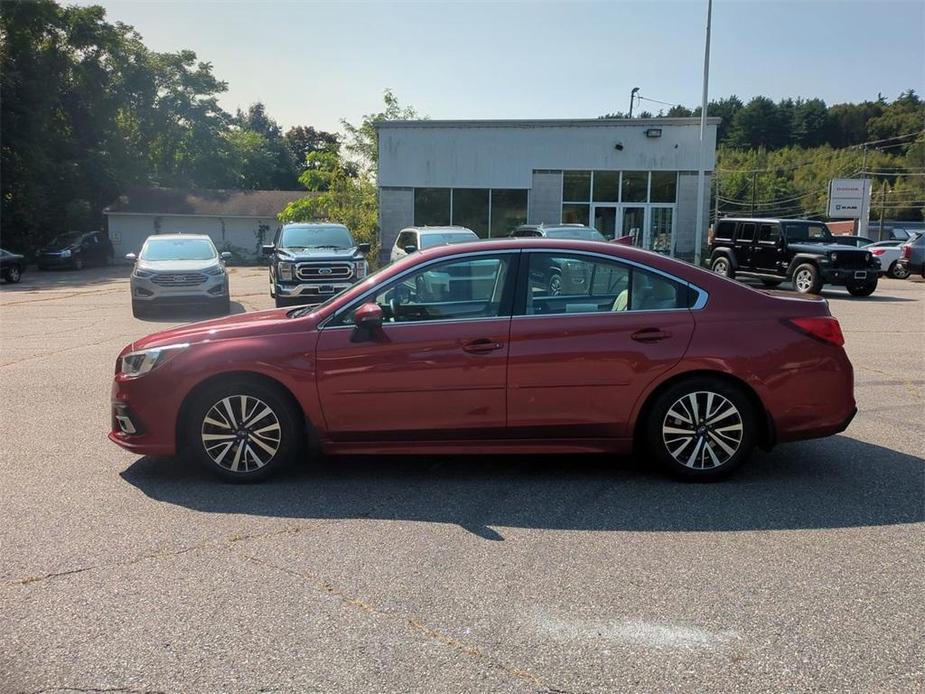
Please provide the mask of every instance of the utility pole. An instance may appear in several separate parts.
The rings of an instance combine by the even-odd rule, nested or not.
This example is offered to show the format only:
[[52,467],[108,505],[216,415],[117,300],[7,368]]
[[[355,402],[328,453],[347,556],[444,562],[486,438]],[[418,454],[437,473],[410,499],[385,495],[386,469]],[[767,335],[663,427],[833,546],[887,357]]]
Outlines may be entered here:
[[887,183],[885,179],[882,183],[881,194],[881,207],[879,221],[878,241],[883,241],[883,227],[884,221],[885,203]]
[[756,195],[757,175],[756,171],[752,173],[751,196],[751,212],[750,216],[754,217],[756,210]]
[[631,91],[631,95],[629,111],[628,117],[631,118],[633,117],[634,100],[636,95],[640,89],[640,87],[634,87]]
[[862,186],[863,190],[861,208],[857,228],[857,235],[862,236],[866,236],[868,231],[870,208],[870,204],[867,193],[870,189],[868,186],[867,171],[868,149],[866,144],[864,147],[862,170]]
[[710,52],[710,43],[712,8],[712,0],[708,0],[707,9],[702,95],[702,108],[700,122],[700,150],[697,192],[697,213],[695,231],[694,263],[700,267],[702,261],[702,251],[704,236],[704,208],[706,149],[706,126],[708,103],[709,64]]

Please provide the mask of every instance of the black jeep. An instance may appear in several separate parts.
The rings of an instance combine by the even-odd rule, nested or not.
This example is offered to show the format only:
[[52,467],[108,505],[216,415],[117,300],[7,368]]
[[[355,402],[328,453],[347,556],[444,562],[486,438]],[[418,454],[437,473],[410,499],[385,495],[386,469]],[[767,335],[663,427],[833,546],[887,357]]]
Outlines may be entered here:
[[325,223],[295,223],[285,225],[278,231],[273,244],[263,245],[263,251],[270,259],[269,277],[270,293],[278,307],[298,304],[317,305],[354,284],[368,275],[368,263],[364,256],[370,251],[370,243],[356,244],[349,230],[341,224]]
[[879,260],[869,251],[836,244],[827,226],[821,222],[809,220],[787,220],[752,218],[722,218],[716,225],[710,247],[710,266],[714,272],[732,278],[739,276],[759,279],[767,286],[774,287],[790,279],[798,292],[818,294],[825,284],[845,286],[853,296],[868,296],[875,291],[881,270]]

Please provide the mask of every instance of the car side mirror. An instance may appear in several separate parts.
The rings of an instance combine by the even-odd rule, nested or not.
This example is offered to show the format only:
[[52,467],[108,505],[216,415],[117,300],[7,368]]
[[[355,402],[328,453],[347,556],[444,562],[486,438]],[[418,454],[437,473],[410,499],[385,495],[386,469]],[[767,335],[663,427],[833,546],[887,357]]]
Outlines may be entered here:
[[365,255],[369,253],[371,249],[371,244],[366,242],[357,244],[357,248],[359,252]]
[[275,249],[275,245],[271,244],[265,244],[261,246],[262,254],[266,256],[270,256],[274,253]]
[[226,261],[232,258],[232,253],[227,251],[225,251],[220,253],[220,256],[223,261]]
[[417,247],[413,245],[406,245],[403,249],[406,253],[411,254],[417,252]]
[[361,342],[374,340],[378,336],[382,334],[383,317],[383,310],[377,303],[369,302],[361,305],[354,313],[354,318],[355,328],[350,340],[353,342]]
[[135,253],[131,252],[125,255],[126,260],[135,261],[137,260],[137,256]]

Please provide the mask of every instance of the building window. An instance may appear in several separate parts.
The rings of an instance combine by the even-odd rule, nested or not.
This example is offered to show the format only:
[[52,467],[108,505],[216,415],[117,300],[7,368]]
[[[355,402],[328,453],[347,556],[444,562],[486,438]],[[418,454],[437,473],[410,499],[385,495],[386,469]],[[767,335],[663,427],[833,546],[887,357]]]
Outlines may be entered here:
[[451,214],[450,210],[451,198],[450,189],[432,188],[416,188],[414,192],[414,223],[419,226],[428,225],[433,226],[450,224]]
[[619,202],[620,178],[620,172],[614,171],[595,171],[593,177],[593,198],[594,202]]
[[651,172],[651,183],[650,202],[657,203],[672,203],[676,202],[677,187],[677,172]]
[[587,202],[591,196],[591,171],[565,171],[563,177],[563,202]]
[[622,196],[621,200],[624,202],[646,202],[648,195],[648,172],[623,172],[622,181]]
[[452,200],[452,224],[466,227],[474,231],[482,238],[487,238],[489,230],[489,189],[453,189]]
[[490,236],[495,237],[507,236],[518,226],[527,222],[527,191],[515,189],[497,189],[491,191],[491,211]]
[[562,223],[569,224],[577,223],[587,225],[589,224],[590,208],[590,204],[584,204],[564,203],[562,207]]

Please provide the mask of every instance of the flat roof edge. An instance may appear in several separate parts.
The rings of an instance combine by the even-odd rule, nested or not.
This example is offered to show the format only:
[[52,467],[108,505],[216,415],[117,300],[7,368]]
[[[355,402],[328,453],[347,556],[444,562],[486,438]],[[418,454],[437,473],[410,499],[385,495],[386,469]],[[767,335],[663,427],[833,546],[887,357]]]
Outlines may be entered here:
[[[613,119],[594,118],[582,119],[517,119],[473,120],[382,120],[373,122],[373,126],[377,128],[416,128],[455,127],[459,128],[470,127],[556,127],[579,126],[585,127],[632,126],[656,127],[661,126],[697,126],[701,122],[699,117],[692,118],[629,118]],[[707,117],[707,125],[719,125],[722,119],[718,117]]]

